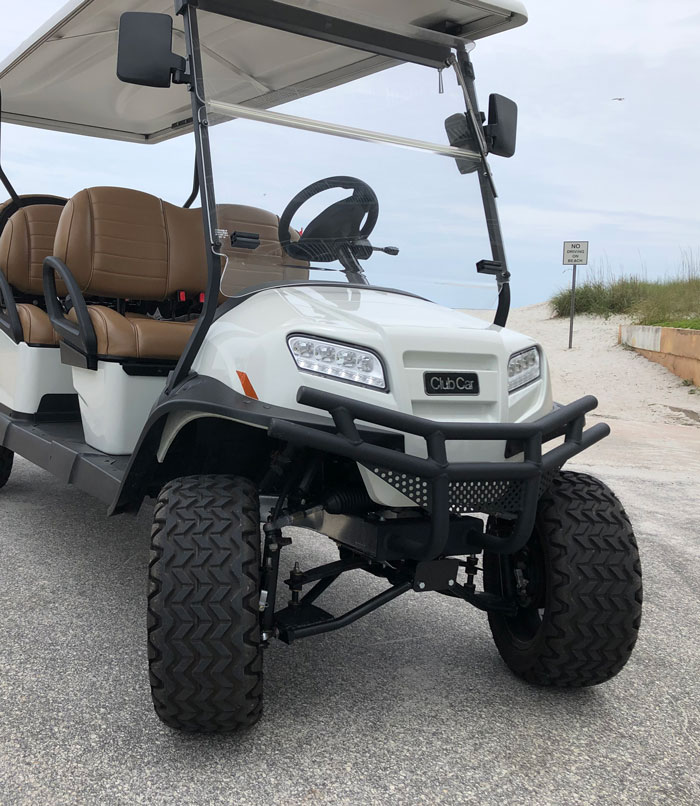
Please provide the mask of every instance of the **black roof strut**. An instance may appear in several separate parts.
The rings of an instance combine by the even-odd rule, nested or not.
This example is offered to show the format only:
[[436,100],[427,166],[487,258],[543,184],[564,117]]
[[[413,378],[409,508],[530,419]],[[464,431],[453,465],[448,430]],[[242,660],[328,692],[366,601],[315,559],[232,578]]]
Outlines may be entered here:
[[[21,199],[2,168],[1,159],[0,155],[0,180],[6,189],[8,193],[17,206],[19,207],[23,206]],[[2,94],[0,90],[0,134],[1,136],[2,124]]]
[[183,208],[190,208],[198,196],[200,191],[200,182],[198,170],[196,157],[195,156],[193,186],[191,194],[188,198],[186,202],[184,203]]

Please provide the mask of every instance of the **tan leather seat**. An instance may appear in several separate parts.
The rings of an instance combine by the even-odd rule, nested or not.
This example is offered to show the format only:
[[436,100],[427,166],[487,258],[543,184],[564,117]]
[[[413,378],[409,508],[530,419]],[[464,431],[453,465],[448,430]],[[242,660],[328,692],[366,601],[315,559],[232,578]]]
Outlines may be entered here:
[[[124,358],[170,360],[177,360],[183,351],[195,325],[195,321],[178,321],[158,320],[145,316],[129,313],[122,315],[107,306],[88,306],[88,310],[97,338],[97,350],[98,356],[115,359]],[[68,318],[76,322],[75,312],[71,311]]]
[[[131,300],[166,301],[182,291],[191,296],[199,295],[207,285],[201,213],[176,207],[148,194],[122,188],[92,188],[80,192],[68,202],[59,223],[53,251],[69,268],[84,295]],[[177,359],[184,349],[195,323],[163,320],[132,314],[123,315],[104,305],[90,305],[87,309],[97,337],[97,352],[99,357],[114,359]],[[69,318],[76,322],[75,312],[71,311]]]
[[[228,265],[222,278],[221,291],[227,296],[233,296],[246,288],[264,283],[298,282],[308,280],[309,270],[307,262],[293,259],[284,253],[278,238],[279,219],[277,215],[261,209],[242,205],[223,204],[217,206],[217,217],[219,227],[231,233],[235,231],[257,233],[260,237],[260,245],[256,250],[236,249],[226,245],[225,252],[229,259]],[[292,231],[292,239],[298,239],[298,233]]]
[[33,304],[19,303],[17,307],[19,317],[22,328],[24,341],[30,346],[59,346],[59,337],[54,330],[47,314],[44,310]]
[[[92,188],[80,192],[69,201],[62,214],[56,235],[53,253],[68,266],[83,294],[118,299],[166,301],[181,293],[197,298],[206,289],[207,273],[201,209],[182,209],[143,192],[119,188]],[[154,319],[130,314],[124,316],[105,306],[90,305],[87,309],[97,337],[97,355],[109,359],[177,359],[184,350],[195,323]],[[244,287],[268,281],[283,281],[288,271],[284,263],[296,263],[290,279],[307,278],[308,272],[303,263],[284,259],[277,235],[278,218],[273,213],[237,205],[221,205],[219,226],[226,229],[260,233],[264,255],[253,256],[245,250],[233,250],[233,261],[240,260],[242,265],[231,277],[233,286]],[[239,259],[235,253],[244,253]]]
[[[9,218],[0,236],[0,267],[12,287],[23,294],[43,297],[43,259],[52,254],[55,235],[63,207],[53,204],[37,204],[21,208]],[[25,342],[33,346],[58,346],[58,338],[45,311],[36,305],[28,303],[18,303],[17,308]],[[59,293],[65,293],[65,289],[58,283]]]

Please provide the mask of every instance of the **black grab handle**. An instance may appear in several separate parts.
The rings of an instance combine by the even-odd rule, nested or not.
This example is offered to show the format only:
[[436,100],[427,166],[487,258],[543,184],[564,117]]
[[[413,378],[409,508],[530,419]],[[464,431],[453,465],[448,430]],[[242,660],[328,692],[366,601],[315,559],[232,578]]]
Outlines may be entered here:
[[[66,264],[56,257],[46,257],[43,266],[43,277],[44,291],[47,310],[52,326],[64,343],[84,356],[86,360],[86,369],[97,369],[97,337],[81,290]],[[77,324],[66,317],[58,296],[56,284],[56,275],[58,275],[65,285],[77,317]]]
[[13,292],[10,284],[1,269],[0,271],[0,330],[3,332],[17,344],[21,343],[24,339],[23,329],[20,321],[17,307]]

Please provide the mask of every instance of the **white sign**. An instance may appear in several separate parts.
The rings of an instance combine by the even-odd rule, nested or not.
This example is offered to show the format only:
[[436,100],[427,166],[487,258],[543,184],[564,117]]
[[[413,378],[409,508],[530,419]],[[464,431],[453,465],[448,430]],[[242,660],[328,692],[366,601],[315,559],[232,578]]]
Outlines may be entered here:
[[563,257],[563,265],[588,265],[588,241],[579,241],[577,242],[564,242]]

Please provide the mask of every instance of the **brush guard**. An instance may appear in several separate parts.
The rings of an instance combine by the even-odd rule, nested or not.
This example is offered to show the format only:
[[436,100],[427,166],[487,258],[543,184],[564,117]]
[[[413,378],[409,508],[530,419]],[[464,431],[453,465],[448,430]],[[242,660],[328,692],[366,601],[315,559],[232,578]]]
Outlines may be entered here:
[[[586,396],[568,405],[557,408],[537,421],[522,423],[458,423],[434,421],[303,386],[297,392],[297,403],[330,412],[337,430],[335,434],[284,420],[272,419],[269,432],[275,438],[353,460],[385,479],[427,512],[430,518],[430,541],[422,559],[433,559],[443,555],[449,540],[451,522],[467,512],[486,512],[505,516],[513,523],[509,533],[503,536],[489,534],[470,525],[469,544],[500,554],[514,554],[528,542],[533,530],[539,498],[553,476],[571,458],[609,435],[609,425],[601,423],[585,430],[585,415],[597,407],[599,401],[594,396]],[[428,457],[424,458],[365,442],[357,429],[356,420],[425,438]],[[445,441],[492,440],[506,442],[504,459],[523,453],[523,461],[483,462],[448,462]],[[562,435],[565,441],[543,455],[542,444]]]

